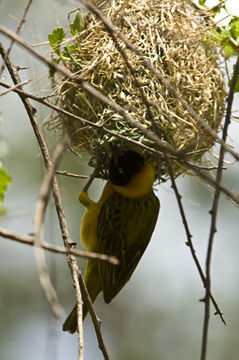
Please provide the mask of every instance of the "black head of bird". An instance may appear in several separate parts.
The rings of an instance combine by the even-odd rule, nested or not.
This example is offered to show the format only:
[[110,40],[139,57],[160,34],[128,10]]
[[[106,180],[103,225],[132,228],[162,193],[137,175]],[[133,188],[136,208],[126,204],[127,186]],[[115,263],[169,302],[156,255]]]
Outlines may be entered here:
[[113,154],[110,167],[109,175],[109,179],[114,185],[123,186],[127,184],[129,182],[133,175],[134,175],[141,170],[144,165],[144,161],[143,157],[139,154],[133,151],[124,151],[120,150],[119,152],[115,151],[114,150]]

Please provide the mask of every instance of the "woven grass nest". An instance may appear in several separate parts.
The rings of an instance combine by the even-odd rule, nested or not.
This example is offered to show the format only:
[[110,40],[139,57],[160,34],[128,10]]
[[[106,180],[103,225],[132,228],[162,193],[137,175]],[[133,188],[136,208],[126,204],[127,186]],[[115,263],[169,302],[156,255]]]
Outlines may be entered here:
[[[190,105],[199,116],[218,132],[224,111],[225,95],[223,74],[220,67],[220,60],[215,42],[210,37],[210,27],[190,3],[185,0],[114,0],[108,8],[104,9],[105,14],[112,22],[152,63]],[[214,140],[168,91],[165,87],[146,67],[138,55],[126,48],[123,42],[117,38],[121,48],[125,51],[129,63],[134,70],[133,75],[109,34],[100,20],[92,14],[88,14],[85,29],[71,41],[78,46],[79,50],[72,53],[72,59],[64,64],[69,70],[78,75],[84,74],[84,79],[109,98],[126,109],[133,119],[152,131],[160,138],[163,143],[183,152],[187,159],[197,164],[201,161],[202,155],[212,147]],[[119,138],[91,125],[86,125],[65,115],[60,115],[54,119],[54,126],[60,128],[71,136],[71,146],[78,154],[85,150],[98,157],[113,144],[124,148],[137,150],[137,146],[127,141],[127,138],[157,150],[155,143],[111,108],[84,90],[80,85],[65,79],[58,79],[57,85],[58,93],[58,103],[64,109],[125,137]],[[173,170],[175,176],[185,172],[186,168],[174,159]],[[169,177],[166,160],[161,160],[159,177]],[[156,165],[155,154],[146,151],[148,158]],[[107,162],[103,165],[103,169],[108,167]],[[145,152],[139,146],[138,151]]]

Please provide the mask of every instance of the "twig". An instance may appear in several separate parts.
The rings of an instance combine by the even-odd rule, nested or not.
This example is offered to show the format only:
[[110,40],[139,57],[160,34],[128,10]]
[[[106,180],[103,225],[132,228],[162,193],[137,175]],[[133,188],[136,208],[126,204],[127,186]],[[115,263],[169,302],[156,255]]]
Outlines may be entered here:
[[[172,172],[171,166],[169,161],[168,160],[168,165],[169,171],[172,187],[174,190],[182,220],[184,226],[187,239],[186,245],[189,247],[195,264],[199,273],[200,277],[205,288],[207,288],[207,284],[206,279],[199,261],[197,257],[196,252],[193,245],[192,239],[192,235],[189,229],[189,226],[186,217],[182,202],[182,197],[179,192]],[[227,324],[226,323],[223,317],[223,313],[219,308],[219,307],[210,290],[209,289],[209,294],[212,302],[216,310],[215,315],[219,315],[225,326]]]
[[228,188],[227,188],[219,183],[211,176],[207,173],[203,172],[194,165],[190,163],[183,160],[180,161],[183,163],[189,168],[197,175],[201,178],[205,180],[211,185],[214,187],[218,187],[222,193],[223,192],[229,198],[238,205],[239,205],[239,193],[231,190]]
[[[23,25],[24,24],[27,13],[31,5],[33,0],[28,0],[28,1],[23,11],[23,12],[22,16],[18,25],[15,33],[18,34],[20,33],[21,28]],[[12,47],[14,43],[14,39],[12,39],[8,48],[6,52],[6,57],[8,57],[11,51]],[[7,58],[3,58],[3,62],[0,69],[0,79],[3,71],[4,71],[5,65],[5,59]]]
[[[210,315],[210,301],[209,301],[211,285],[211,261],[213,245],[214,238],[216,231],[216,222],[217,218],[218,206],[220,194],[220,190],[218,186],[216,186],[211,211],[210,209],[211,219],[211,224],[208,245],[206,263],[206,282],[207,286],[206,289],[205,304],[204,319],[202,341],[201,356],[201,360],[205,360],[207,353],[207,347],[208,331]],[[226,113],[225,121],[222,134],[222,139],[225,143],[227,136],[228,130],[231,120],[231,114],[235,88],[239,74],[239,55],[238,55],[233,75],[228,97]],[[218,167],[216,175],[216,183],[221,184],[223,161],[225,153],[225,149],[221,146],[220,151],[218,163]]]
[[[204,170],[208,171],[217,170],[218,166],[214,165],[216,166],[205,166],[196,164],[190,163],[193,167],[198,169],[199,170]],[[222,168],[225,170],[228,168],[224,167]],[[188,161],[187,164],[189,163]]]
[[97,159],[97,162],[95,167],[87,182],[84,186],[82,190],[83,191],[87,192],[90,186],[97,175],[98,172],[100,168],[101,163],[100,159]]
[[63,170],[56,170],[56,174],[58,175],[62,175],[70,177],[84,179],[88,179],[89,177],[90,176],[84,175],[71,173],[65,170],[61,171]]
[[83,360],[83,315],[82,304],[83,304],[81,292],[81,288],[78,275],[80,270],[79,269],[75,258],[73,258],[72,261],[72,272],[74,285],[76,292],[77,315],[77,319],[78,337],[78,360]]
[[[102,254],[80,250],[74,249],[73,248],[68,250],[64,247],[57,245],[50,244],[42,240],[39,246],[46,250],[52,252],[66,255],[67,254],[73,255],[77,257],[90,258],[99,260],[103,261],[107,261],[115,265],[119,265],[119,261],[113,256],[110,256]],[[4,238],[10,239],[21,243],[24,244],[32,246],[34,245],[34,241],[33,237],[20,235],[10,230],[6,229],[0,227],[0,236]]]
[[110,360],[110,358],[105,345],[104,342],[101,331],[100,326],[100,321],[97,316],[93,307],[92,302],[90,297],[86,286],[84,282],[82,277],[81,272],[78,272],[78,275],[82,293],[83,295],[84,301],[86,301],[92,320],[94,326],[98,341],[98,343],[100,350],[101,350],[105,360]]
[[42,229],[50,192],[52,180],[54,175],[60,159],[67,146],[67,141],[65,141],[57,146],[53,156],[52,163],[45,176],[41,186],[38,200],[37,200],[34,218],[34,250],[36,262],[39,274],[39,278],[47,299],[51,308],[53,312],[57,318],[61,318],[64,314],[64,310],[60,304],[57,294],[51,281],[47,268],[44,252],[41,247]]
[[0,97],[7,94],[8,93],[12,91],[13,91],[19,87],[20,87],[29,83],[30,81],[31,80],[27,80],[22,82],[21,83],[11,87],[1,93],[0,92]]
[[[38,102],[56,111],[57,112],[68,116],[83,123],[85,125],[89,125],[98,129],[101,131],[124,140],[128,142],[138,146],[146,150],[154,153],[160,156],[162,156],[164,152],[154,150],[154,149],[147,146],[135,140],[131,139],[128,138],[120,134],[110,130],[106,128],[102,125],[95,123],[92,122],[86,119],[76,115],[45,100],[45,98],[40,97],[19,89],[14,89],[13,91],[27,98],[29,98]],[[182,156],[181,152],[174,151],[174,155],[168,154],[169,158],[171,156],[178,158],[180,155]],[[0,86],[2,86],[6,88],[10,88],[11,86],[5,83],[0,81]],[[168,149],[166,145],[165,144],[161,145],[167,149]]]
[[36,239],[36,246],[39,242],[40,244],[41,238],[42,226],[44,221],[45,213],[47,206],[53,178],[55,174],[56,170],[57,167],[61,157],[66,149],[67,146],[69,141],[68,138],[63,141],[63,143],[58,144],[53,155],[51,166],[49,167],[48,171],[45,176],[41,186],[38,200],[36,204],[36,207],[34,219],[35,228],[34,235]]

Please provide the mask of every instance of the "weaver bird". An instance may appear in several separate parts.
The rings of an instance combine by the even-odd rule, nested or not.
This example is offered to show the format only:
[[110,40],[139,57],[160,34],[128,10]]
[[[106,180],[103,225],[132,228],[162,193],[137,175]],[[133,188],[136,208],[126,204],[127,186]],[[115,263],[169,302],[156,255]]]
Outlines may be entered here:
[[[87,210],[84,215],[82,222],[80,234],[83,246],[89,251],[116,256],[119,261],[119,265],[114,265],[108,262],[95,259],[88,259],[84,279],[87,288],[93,303],[100,293],[103,292],[104,301],[108,303],[114,298],[130,278],[145,250],[149,242],[157,220],[159,209],[159,201],[153,191],[153,184],[155,177],[154,169],[142,156],[133,151],[124,151],[119,149],[113,153],[109,173],[109,179],[104,187],[103,192],[98,202],[92,201],[84,190],[79,194],[79,200]],[[73,333],[77,330],[77,312],[75,306],[63,325],[63,330]],[[83,303],[83,319],[88,311],[87,305]]]

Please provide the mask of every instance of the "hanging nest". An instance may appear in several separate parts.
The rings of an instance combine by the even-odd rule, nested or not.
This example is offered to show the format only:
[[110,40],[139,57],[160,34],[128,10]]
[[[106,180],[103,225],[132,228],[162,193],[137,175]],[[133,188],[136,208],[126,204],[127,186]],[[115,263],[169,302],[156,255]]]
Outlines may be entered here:
[[[210,26],[188,1],[184,0],[114,0],[104,12],[118,28],[140,51],[169,82],[203,120],[208,123],[213,130],[219,132],[224,110],[225,98],[224,81],[220,66],[220,60],[215,42],[210,37]],[[71,54],[71,59],[63,63],[70,71],[78,75],[84,74],[84,79],[106,96],[127,110],[133,119],[156,134],[165,145],[182,152],[187,160],[196,163],[200,162],[202,155],[212,147],[214,140],[168,91],[168,90],[142,62],[140,57],[128,49],[121,40],[117,37],[118,47],[101,22],[95,15],[87,14],[86,28],[71,41],[75,47]],[[156,144],[145,134],[132,125],[114,110],[84,90],[80,85],[65,79],[57,79],[58,103],[62,108],[95,124],[103,126],[97,128],[61,114],[53,120],[54,125],[70,135],[72,148],[79,154],[84,150],[96,156],[101,156],[103,149],[110,148],[111,144],[130,149],[138,149],[127,138],[157,150]],[[178,160],[173,160],[173,170],[175,177],[187,170]],[[160,176],[168,177],[167,160],[160,160]],[[147,157],[155,164],[155,153],[147,152]],[[122,49],[127,57],[128,65],[118,49]],[[120,138],[107,133],[107,129],[121,136]],[[140,147],[137,151],[144,151]]]

